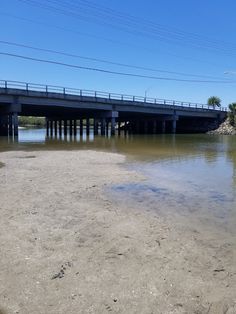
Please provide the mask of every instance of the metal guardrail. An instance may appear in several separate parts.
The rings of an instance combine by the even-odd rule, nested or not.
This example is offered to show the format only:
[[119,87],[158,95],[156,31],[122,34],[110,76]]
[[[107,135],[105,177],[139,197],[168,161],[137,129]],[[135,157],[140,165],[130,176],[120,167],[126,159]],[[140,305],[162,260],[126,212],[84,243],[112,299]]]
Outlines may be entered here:
[[0,88],[9,89],[17,89],[27,91],[34,91],[50,93],[56,93],[64,95],[85,96],[90,97],[107,99],[112,100],[127,101],[138,102],[142,102],[145,104],[153,104],[175,106],[193,108],[212,110],[224,111],[228,111],[228,108],[218,107],[213,107],[206,104],[194,103],[182,101],[164,99],[154,98],[139,96],[135,96],[124,94],[111,93],[100,91],[88,90],[49,85],[38,84],[15,81],[0,80]]

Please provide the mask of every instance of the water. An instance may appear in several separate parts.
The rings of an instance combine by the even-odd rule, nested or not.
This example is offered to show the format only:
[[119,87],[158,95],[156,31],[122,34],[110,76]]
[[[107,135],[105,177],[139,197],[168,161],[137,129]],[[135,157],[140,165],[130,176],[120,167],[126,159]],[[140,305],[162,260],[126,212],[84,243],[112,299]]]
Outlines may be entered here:
[[192,222],[236,234],[236,136],[181,135],[131,136],[124,136],[111,138],[88,136],[84,135],[76,138],[49,139],[45,138],[45,129],[26,129],[20,130],[18,142],[12,142],[6,139],[0,139],[0,151],[13,150],[70,150],[90,149],[121,153],[127,156],[126,166],[143,174],[147,180],[140,182],[131,181],[130,183],[111,187],[109,193],[113,199],[118,199],[125,203],[129,202],[131,206],[135,206],[145,210],[156,212],[164,217],[175,220],[188,218]]

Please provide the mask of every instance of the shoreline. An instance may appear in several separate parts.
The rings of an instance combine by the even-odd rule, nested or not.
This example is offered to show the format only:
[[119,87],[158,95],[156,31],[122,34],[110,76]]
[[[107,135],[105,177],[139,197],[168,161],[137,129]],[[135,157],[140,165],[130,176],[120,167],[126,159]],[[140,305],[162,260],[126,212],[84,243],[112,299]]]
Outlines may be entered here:
[[8,314],[15,313],[23,314],[98,313],[107,313],[111,311],[118,313],[221,313],[227,309],[225,313],[235,313],[236,303],[234,292],[236,288],[235,267],[235,245],[224,239],[210,237],[188,228],[181,228],[172,221],[166,221],[156,214],[135,208],[130,205],[112,201],[109,197],[107,187],[118,183],[135,182],[145,179],[141,175],[124,167],[125,157],[119,154],[90,151],[12,151],[0,153],[0,159],[5,165],[0,171],[1,220],[0,225],[1,250],[0,269],[0,305]]
[[227,118],[224,122],[220,124],[220,125],[217,129],[210,131],[207,132],[207,134],[212,135],[236,135],[236,131],[235,127],[233,127],[230,123],[229,118]]

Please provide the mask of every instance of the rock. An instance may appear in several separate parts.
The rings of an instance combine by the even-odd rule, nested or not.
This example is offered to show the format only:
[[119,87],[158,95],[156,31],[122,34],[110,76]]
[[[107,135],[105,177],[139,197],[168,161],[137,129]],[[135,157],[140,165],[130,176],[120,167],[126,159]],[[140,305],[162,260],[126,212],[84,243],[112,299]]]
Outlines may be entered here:
[[218,135],[236,135],[236,129],[230,124],[229,119],[226,119],[218,128],[212,131],[207,132],[207,134]]

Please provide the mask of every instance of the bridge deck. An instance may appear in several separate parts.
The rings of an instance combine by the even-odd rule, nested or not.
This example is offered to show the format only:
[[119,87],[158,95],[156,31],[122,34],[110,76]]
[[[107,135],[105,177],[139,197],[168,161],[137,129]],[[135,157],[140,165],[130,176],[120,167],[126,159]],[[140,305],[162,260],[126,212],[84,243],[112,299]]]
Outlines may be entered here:
[[224,108],[212,108],[205,104],[187,102],[154,98],[145,97],[86,90],[76,89],[47,85],[42,85],[10,81],[0,81],[0,115],[13,114],[36,116],[44,116],[50,119],[68,119],[91,118],[100,118],[113,119],[125,121],[141,119],[170,120],[176,121],[182,118],[208,118],[222,120],[226,115],[228,111]]

